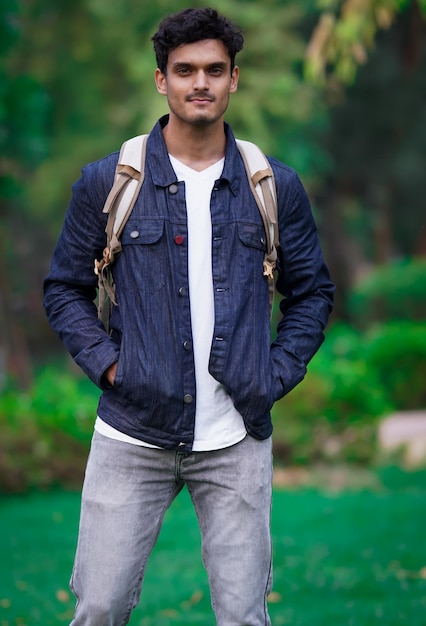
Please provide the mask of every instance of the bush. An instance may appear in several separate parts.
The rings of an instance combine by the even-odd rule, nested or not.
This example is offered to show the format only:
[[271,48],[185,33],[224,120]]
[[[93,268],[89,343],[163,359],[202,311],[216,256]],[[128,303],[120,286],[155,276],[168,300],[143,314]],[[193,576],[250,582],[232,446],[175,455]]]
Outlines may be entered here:
[[375,327],[366,334],[364,343],[365,359],[368,367],[376,372],[379,381],[391,403],[399,410],[413,410],[426,407],[426,324],[405,321]]
[[0,491],[7,492],[24,491],[32,487],[46,488],[58,484],[70,487],[80,486],[82,478],[96,413],[98,390],[89,382],[61,369],[48,368],[37,374],[33,388],[28,393],[18,389],[11,383],[2,393],[0,400],[0,426],[2,434],[0,441]]
[[341,461],[361,463],[371,462],[375,453],[375,441],[378,418],[394,409],[374,369],[364,358],[364,338],[361,332],[345,325],[336,324],[328,330],[326,342],[311,362],[305,381],[273,407],[275,454],[277,460],[292,463],[308,463],[320,461]]
[[[426,327],[421,323],[401,321],[374,326],[365,332],[346,325],[334,324],[327,332],[327,340],[311,363],[305,381],[273,407],[275,461],[284,463],[305,464],[320,462],[345,462],[367,464],[377,460],[376,441],[377,424],[381,418],[397,410],[426,408]],[[35,384],[28,394],[9,385],[0,396],[0,491],[21,491],[33,487],[49,487],[57,484],[80,488],[92,432],[99,390],[87,380],[62,367],[45,369],[36,376]]]
[[354,324],[362,328],[366,328],[373,323],[400,320],[416,320],[420,321],[426,319],[426,259],[416,259],[392,264],[378,268],[356,286],[349,298],[349,315]]
[[376,458],[376,432],[379,419],[397,410],[412,410],[426,407],[426,328],[424,324],[402,321],[377,326],[364,333],[346,325],[335,325],[328,330],[326,342],[311,363],[305,380],[273,408],[275,455],[277,460],[288,463],[306,463],[316,461],[340,461],[362,463],[370,463]]

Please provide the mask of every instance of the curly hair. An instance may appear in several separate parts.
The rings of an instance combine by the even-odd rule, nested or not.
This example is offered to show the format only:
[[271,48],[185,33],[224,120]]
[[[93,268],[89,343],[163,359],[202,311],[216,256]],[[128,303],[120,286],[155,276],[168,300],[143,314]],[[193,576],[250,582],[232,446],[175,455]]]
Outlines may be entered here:
[[157,31],[152,38],[158,68],[163,74],[167,74],[168,53],[183,44],[188,44],[207,39],[220,39],[227,48],[231,62],[231,73],[235,65],[235,56],[243,47],[244,40],[241,30],[229,20],[211,8],[188,8],[178,13],[165,17],[160,23]]

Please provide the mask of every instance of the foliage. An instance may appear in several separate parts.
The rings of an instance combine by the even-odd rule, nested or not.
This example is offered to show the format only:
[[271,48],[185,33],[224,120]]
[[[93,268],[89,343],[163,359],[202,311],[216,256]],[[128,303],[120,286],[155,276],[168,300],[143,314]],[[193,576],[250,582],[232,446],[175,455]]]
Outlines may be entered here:
[[358,463],[372,463],[377,457],[376,434],[379,419],[397,410],[419,409],[426,406],[425,384],[426,374],[426,329],[423,324],[404,322],[394,323],[375,327],[363,332],[342,324],[336,324],[329,330],[325,344],[311,362],[305,381],[274,406],[273,410],[274,426],[275,456],[278,461],[302,464],[318,461],[346,461]]
[[[118,148],[128,136],[149,130],[161,114],[167,111],[166,100],[157,94],[153,79],[155,61],[150,39],[162,17],[187,6],[183,0],[171,0],[167,6],[152,4],[141,11],[140,4],[132,0],[108,4],[94,0],[81,0],[54,5],[48,0],[38,0],[21,6],[20,24],[21,34],[14,52],[14,64],[21,64],[26,59],[29,74],[43,86],[50,102],[49,157],[40,161],[27,186],[33,209],[48,222],[52,233],[57,234],[64,213],[56,209],[66,206],[70,185],[77,176],[82,165]],[[283,3],[277,0],[264,4],[243,0],[217,1],[216,7],[238,22],[244,30],[246,45],[241,55],[242,73],[239,91],[232,100],[228,116],[237,133],[259,142],[265,149],[290,162],[309,175],[313,172],[313,154],[317,154],[316,168],[323,162],[315,137],[324,122],[324,109],[319,102],[316,88],[304,82],[298,68],[302,66],[305,43],[297,30],[304,13],[295,3]],[[44,35],[34,36],[33,23],[38,24]],[[191,6],[204,6],[204,2],[197,2]],[[283,38],[287,45],[278,45]],[[263,26],[261,33],[258,28],[260,22]]]
[[412,258],[426,255],[423,197],[426,160],[426,102],[418,96],[426,89],[426,21],[416,12],[414,4],[409,6],[398,18],[390,28],[377,34],[375,49],[370,52],[368,63],[358,69],[356,82],[346,87],[344,92],[331,88],[327,90],[330,103],[329,114],[329,128],[323,139],[332,160],[332,175],[327,179],[323,179],[320,192],[314,200],[320,219],[321,232],[333,277],[337,285],[335,314],[341,319],[349,320],[347,300],[353,285],[365,268],[391,263],[394,258]]
[[407,321],[397,323],[395,322],[373,328],[367,333],[364,348],[366,361],[370,368],[376,371],[381,387],[385,390],[390,402],[398,409],[407,410],[414,410],[426,406],[426,326],[424,322],[415,323]]
[[49,487],[58,483],[71,486],[80,484],[89,443],[91,438],[96,408],[96,390],[92,384],[69,373],[52,368],[43,370],[36,378],[34,385],[29,391],[22,391],[12,384],[0,395],[0,426],[2,433],[0,444],[0,491],[24,491],[32,487]]
[[[426,147],[426,108],[423,94],[426,86],[425,3],[405,0],[325,0],[285,1],[219,0],[214,5],[244,27],[246,44],[241,56],[241,80],[238,93],[233,96],[228,117],[237,134],[259,142],[265,150],[297,169],[309,190],[332,275],[338,287],[335,320],[345,319],[364,330],[371,320],[424,319],[424,262],[392,265],[358,284],[351,295],[353,280],[364,265],[384,264],[396,255],[409,258],[425,253],[424,222],[424,179]],[[56,473],[46,469],[53,458],[57,476],[63,459],[65,481],[71,480],[73,460],[65,453],[75,443],[74,457],[84,459],[93,421],[91,392],[80,397],[87,403],[87,421],[77,419],[73,412],[79,401],[75,382],[63,383],[62,393],[43,405],[43,398],[54,392],[56,382],[31,381],[32,359],[45,358],[62,348],[47,327],[41,304],[41,286],[69,196],[71,183],[78,176],[81,165],[117,148],[125,137],[147,130],[167,107],[153,85],[154,61],[150,39],[160,18],[187,5],[181,0],[155,3],[142,7],[134,0],[106,3],[102,0],[31,1],[14,0],[0,5],[0,214],[0,326],[7,331],[0,336],[0,362],[6,360],[6,371],[15,373],[17,387],[30,389],[27,393],[7,388],[0,400],[0,424],[15,416],[5,428],[0,463],[16,487],[54,482]],[[420,353],[422,329],[405,326],[399,339],[396,327],[366,332],[335,326],[312,365],[305,382],[274,408],[278,456],[304,462],[317,458],[346,458],[363,461],[373,458],[375,422],[383,412],[422,403]],[[314,23],[331,18],[329,36],[320,50],[320,68],[332,79],[323,84],[302,79],[307,42],[312,39],[307,58],[312,60]],[[405,380],[411,376],[414,383],[412,399]],[[396,373],[387,358],[403,364]],[[369,61],[354,71],[365,54]],[[39,386],[45,391],[33,402]],[[413,346],[411,357],[403,348]],[[201,0],[191,6],[205,6]]]
[[322,10],[318,23],[312,34],[306,55],[306,70],[307,76],[316,81],[324,82],[327,77],[327,69],[331,74],[333,80],[348,84],[354,81],[358,66],[367,63],[368,54],[374,47],[378,29],[389,29],[399,14],[415,5],[426,15],[426,3],[422,0],[415,2],[408,0],[320,0],[319,4]]
[[[371,464],[377,458],[376,435],[379,418],[398,410],[418,409],[426,406],[425,386],[426,374],[426,328],[420,323],[402,321],[374,327],[365,332],[337,323],[329,329],[325,344],[311,362],[305,381],[273,407],[275,460],[279,463],[306,465],[320,461]],[[0,444],[0,491],[22,491],[34,486],[48,487],[58,483],[71,486],[80,484],[91,438],[99,391],[91,383],[62,368],[46,368],[38,374],[31,390],[24,392],[11,385],[0,396],[0,426],[2,433]]]
[[373,323],[383,322],[393,320],[416,320],[420,321],[426,319],[426,259],[417,259],[392,263],[378,268],[372,271],[355,285],[348,303],[348,309],[353,323],[362,328],[366,328]]
[[[0,62],[0,173],[3,185],[1,189],[0,263],[4,270],[0,275],[0,325],[12,331],[0,338],[0,352],[5,353],[7,371],[16,374],[22,387],[30,385],[32,360],[57,349],[53,336],[47,330],[41,300],[41,283],[48,270],[52,250],[64,217],[72,183],[76,180],[83,165],[118,149],[124,139],[150,129],[159,116],[167,111],[166,101],[156,91],[153,79],[155,61],[150,39],[162,16],[188,6],[184,0],[172,0],[143,6],[134,0],[106,3],[100,0],[70,0],[54,3],[49,0],[13,1],[0,4],[0,39],[3,56]],[[275,0],[260,4],[249,0],[217,1],[217,7],[241,24],[247,43],[241,57],[241,78],[239,91],[231,101],[229,119],[237,134],[258,142],[264,149],[294,166],[308,179],[314,178],[329,168],[329,161],[318,140],[325,125],[325,108],[316,87],[303,81],[302,74],[305,40],[300,27],[306,15],[298,3]],[[201,0],[191,6],[205,6]]]
[[14,51],[23,33],[23,28],[20,22],[20,12],[19,1],[15,1],[1,4],[0,11],[0,139],[0,199],[4,208],[4,200],[12,198],[19,194],[27,179],[27,169],[35,166],[46,154],[46,125],[48,110],[48,104],[45,91],[39,82],[23,64],[15,62]]
[[[426,584],[424,567],[426,554],[422,521],[426,513],[425,473],[407,474],[387,472],[385,484],[379,479],[374,490],[330,492],[331,485],[326,483],[323,490],[275,490],[272,511],[272,533],[274,553],[274,586],[268,601],[273,625],[295,624],[299,626],[343,624],[399,626],[405,624],[420,626],[424,624]],[[80,496],[76,493],[55,492],[47,494],[36,493],[24,498],[5,498],[0,502],[3,531],[0,538],[0,608],[3,625],[21,624],[51,626],[71,623],[75,602],[68,588],[75,547]],[[130,623],[136,626],[209,625],[214,623],[206,575],[200,557],[200,537],[196,517],[188,493],[183,491],[166,515],[162,531],[148,564],[140,605],[135,609]]]
[[[328,260],[338,285],[336,315],[344,318],[345,312],[341,304],[360,263],[388,260],[390,251],[407,256],[421,253],[425,245],[418,226],[421,217],[426,130],[424,97],[425,75],[424,21],[417,2],[382,0],[323,0],[287,1],[217,0],[215,6],[242,26],[247,44],[240,55],[241,79],[227,116],[237,135],[256,141],[267,151],[298,170],[310,193]],[[20,375],[22,387],[29,385],[32,358],[57,349],[43,316],[40,289],[74,181],[82,165],[118,148],[124,138],[148,130],[168,106],[157,93],[153,81],[154,59],[150,38],[162,16],[188,6],[183,0],[155,3],[142,7],[135,0],[107,3],[100,0],[77,0],[54,3],[50,0],[14,1],[0,4],[0,193],[1,199],[0,254],[0,325],[11,330],[0,338],[0,351],[6,354],[7,370]],[[302,76],[308,43],[320,16],[333,15],[333,35],[326,45],[335,52],[323,65],[339,74],[342,60],[374,42],[366,62],[351,85],[337,90],[335,79],[325,87]],[[204,6],[202,0],[191,6]]]

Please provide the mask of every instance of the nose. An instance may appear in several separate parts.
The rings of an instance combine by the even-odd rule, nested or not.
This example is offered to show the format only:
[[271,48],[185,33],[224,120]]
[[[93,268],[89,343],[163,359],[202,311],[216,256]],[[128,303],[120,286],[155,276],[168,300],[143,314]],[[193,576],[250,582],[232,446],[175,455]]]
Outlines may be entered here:
[[195,75],[194,84],[194,89],[197,90],[207,90],[208,88],[208,79],[207,74],[203,70],[199,70]]

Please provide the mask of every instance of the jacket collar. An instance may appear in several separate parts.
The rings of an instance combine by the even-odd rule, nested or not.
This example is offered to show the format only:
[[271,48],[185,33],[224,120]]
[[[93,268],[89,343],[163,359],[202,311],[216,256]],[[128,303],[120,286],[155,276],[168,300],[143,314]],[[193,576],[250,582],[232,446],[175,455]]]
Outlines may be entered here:
[[[170,116],[166,115],[159,119],[149,136],[147,144],[147,152],[146,163],[150,170],[153,182],[158,186],[165,187],[176,182],[176,175],[171,165],[166,146],[164,140],[162,130],[167,123]],[[223,171],[221,176],[221,180],[227,181],[233,194],[236,195],[239,189],[241,177],[241,159],[232,130],[228,124],[224,122],[224,127],[226,138],[225,162]]]

